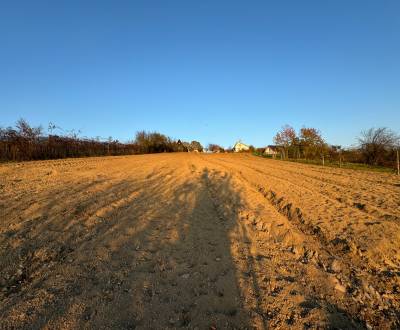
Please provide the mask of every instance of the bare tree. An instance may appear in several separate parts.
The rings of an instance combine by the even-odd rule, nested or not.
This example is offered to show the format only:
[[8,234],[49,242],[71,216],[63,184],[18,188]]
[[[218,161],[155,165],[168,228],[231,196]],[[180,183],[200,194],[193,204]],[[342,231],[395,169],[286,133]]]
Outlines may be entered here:
[[41,135],[43,130],[42,126],[34,127],[30,126],[26,120],[21,118],[17,121],[16,126],[20,135],[25,138],[32,141],[36,139]]
[[[80,131],[70,130],[64,130],[52,123],[49,123],[47,134],[44,134],[41,126],[37,127],[33,127],[25,119],[20,119],[15,125],[15,127],[0,128],[0,161],[11,161],[43,159],[50,159],[72,157],[100,156],[105,155],[116,155],[181,151],[186,151],[182,142],[173,140],[171,138],[157,132],[137,132],[135,141],[126,143],[122,143],[109,137],[108,139],[97,138],[79,137]],[[195,141],[191,141],[196,148],[201,149],[201,145]],[[61,130],[62,134],[54,134],[55,129]]]
[[358,138],[360,150],[361,150],[364,160],[367,164],[374,165],[378,165],[382,164],[385,158],[386,154],[395,148],[398,147],[400,139],[396,133],[385,127],[379,128],[371,128],[365,131],[361,132],[361,136]]

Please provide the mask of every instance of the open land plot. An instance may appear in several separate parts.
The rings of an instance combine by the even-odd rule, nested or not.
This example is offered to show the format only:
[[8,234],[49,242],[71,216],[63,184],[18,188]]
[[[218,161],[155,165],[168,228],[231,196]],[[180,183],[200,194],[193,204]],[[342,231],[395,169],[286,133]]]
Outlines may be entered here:
[[43,161],[0,165],[0,323],[2,328],[43,328],[47,329],[104,328],[196,328],[204,329],[247,328],[322,328],[387,329],[400,327],[400,180],[394,174],[326,168],[259,158],[249,155],[166,154]]

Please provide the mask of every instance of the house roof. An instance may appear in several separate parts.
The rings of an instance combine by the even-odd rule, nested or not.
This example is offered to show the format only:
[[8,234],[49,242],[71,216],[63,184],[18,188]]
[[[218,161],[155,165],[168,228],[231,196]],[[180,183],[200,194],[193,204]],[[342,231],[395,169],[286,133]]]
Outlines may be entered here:
[[241,145],[247,147],[248,147],[250,146],[240,141],[237,141],[234,146],[235,148],[237,145]]
[[269,148],[273,150],[276,150],[280,147],[276,145],[269,145],[266,147],[264,148]]

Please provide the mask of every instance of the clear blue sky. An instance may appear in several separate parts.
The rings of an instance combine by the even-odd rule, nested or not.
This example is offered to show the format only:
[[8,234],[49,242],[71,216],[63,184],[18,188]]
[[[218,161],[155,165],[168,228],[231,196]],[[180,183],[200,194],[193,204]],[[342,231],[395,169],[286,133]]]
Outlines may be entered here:
[[286,123],[298,128],[304,125],[319,128],[329,143],[351,145],[361,130],[373,126],[386,126],[400,132],[400,1],[343,0],[331,1],[186,1],[71,1],[4,1],[0,3],[0,126],[9,126],[22,116],[32,123],[46,126],[51,121],[67,129],[79,129],[87,136],[114,137],[124,141],[132,138],[137,130],[156,130],[173,137],[188,140],[196,139],[203,143],[214,142],[227,146],[239,139],[257,146],[271,144],[274,133]]

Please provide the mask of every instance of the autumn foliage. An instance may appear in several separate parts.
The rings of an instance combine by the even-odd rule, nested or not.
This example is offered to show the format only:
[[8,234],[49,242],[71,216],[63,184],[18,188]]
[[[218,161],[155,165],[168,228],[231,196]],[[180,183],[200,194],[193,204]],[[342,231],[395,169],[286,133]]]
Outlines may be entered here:
[[317,129],[304,127],[300,129],[299,134],[297,134],[293,127],[286,125],[274,136],[274,143],[280,147],[283,158],[298,158],[313,159],[321,156],[327,149],[327,145],[320,133]]
[[351,148],[343,148],[337,145],[329,145],[323,138],[321,133],[318,129],[309,127],[302,127],[297,134],[295,129],[289,125],[285,125],[281,129],[274,137],[274,141],[283,159],[325,160],[329,162],[334,162],[341,163],[345,161],[353,163],[362,163],[368,165],[376,165],[389,167],[393,167],[396,159],[395,153],[399,145],[400,138],[396,133],[386,128],[372,128],[362,132],[360,137],[358,138],[359,144]]

